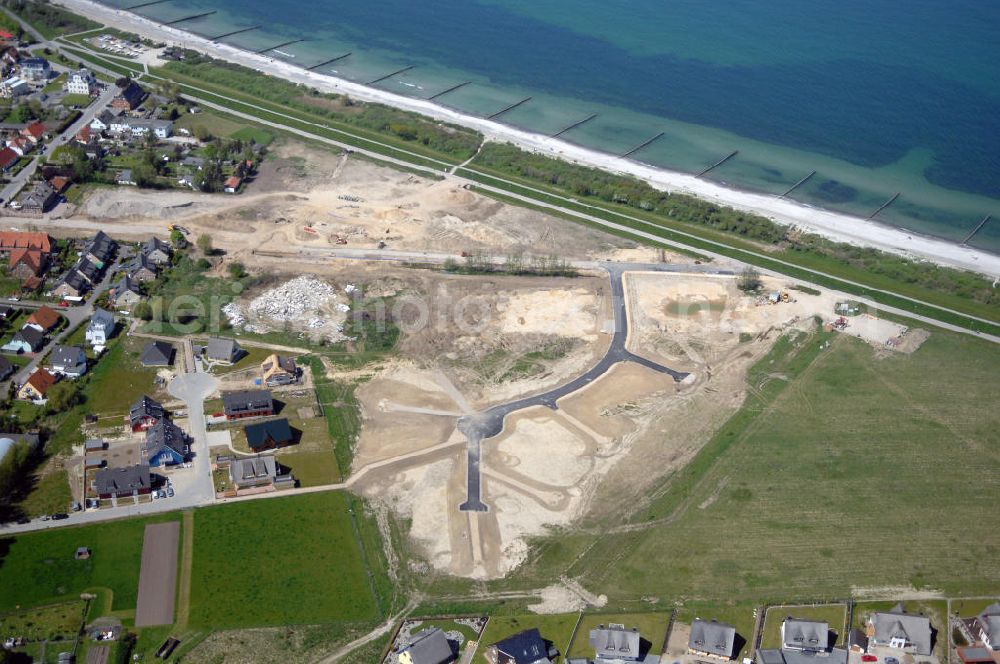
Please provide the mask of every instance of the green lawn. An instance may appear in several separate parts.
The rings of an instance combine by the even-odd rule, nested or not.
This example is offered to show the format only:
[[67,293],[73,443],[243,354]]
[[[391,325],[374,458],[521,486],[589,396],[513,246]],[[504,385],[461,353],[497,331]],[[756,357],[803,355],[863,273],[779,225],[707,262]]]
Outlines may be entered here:
[[72,639],[77,633],[83,622],[86,603],[80,600],[38,607],[31,609],[0,614],[0,635],[17,635],[32,641],[37,641],[59,637]]
[[88,95],[78,94],[68,94],[62,99],[62,104],[67,107],[74,106],[78,106],[83,109],[91,104],[94,99]]
[[32,490],[20,503],[21,510],[30,517],[33,517],[67,511],[73,499],[69,484],[69,477],[67,471],[63,469],[57,469],[46,473],[37,479],[37,482]]
[[365,555],[358,544],[348,507],[350,498],[342,492],[326,492],[211,507],[197,511],[195,516],[190,625],[219,628],[367,620],[380,617],[368,578]]
[[[113,607],[116,611],[135,607],[144,526],[148,523],[176,520],[176,516],[164,516],[116,521],[77,527],[65,527],[0,538],[0,610],[10,611],[18,607],[33,607],[77,598],[82,592],[98,588],[108,588],[113,594]],[[74,560],[74,553],[79,546],[88,546],[93,554],[89,560]]]
[[[253,374],[253,378],[260,378],[260,364],[275,351],[263,348],[244,346],[244,355],[235,363],[231,365],[215,365],[210,372],[216,375],[223,375],[238,372],[244,372],[248,375]],[[207,339],[200,339],[200,343],[207,344]]]
[[782,644],[781,635],[781,626],[783,621],[789,617],[805,620],[824,621],[828,623],[830,630],[836,632],[837,636],[836,645],[843,645],[846,635],[845,629],[846,617],[846,604],[832,604],[819,606],[771,606],[767,611],[763,632],[761,648],[780,648]]
[[594,650],[589,643],[589,631],[601,625],[620,624],[627,629],[637,628],[645,645],[641,646],[643,652],[659,653],[663,647],[670,613],[630,613],[628,614],[584,614],[568,652],[568,658],[578,658],[593,657]]
[[537,628],[543,639],[552,643],[560,653],[553,664],[560,664],[565,661],[565,656],[574,627],[579,616],[576,612],[569,614],[543,615],[528,614],[513,616],[492,616],[489,621],[481,639],[479,651],[481,653],[485,647],[527,629]]
[[195,114],[187,113],[178,118],[175,124],[175,128],[184,128],[194,133],[196,128],[202,127],[216,137],[230,137],[246,129],[244,125],[209,111],[204,111]]
[[269,145],[274,139],[273,134],[267,130],[261,127],[254,125],[246,126],[230,134],[229,138],[239,139],[245,141],[251,141],[264,146]]
[[[995,515],[995,504],[982,496],[1000,494],[1000,452],[996,445],[1000,411],[989,407],[1000,389],[1000,354],[989,342],[936,330],[915,354],[879,357],[873,348],[852,338],[836,337],[830,347],[820,351],[821,338],[782,344],[750,373],[754,391],[741,409],[682,471],[667,479],[656,500],[636,510],[632,523],[649,523],[650,527],[605,538],[595,534],[620,523],[587,523],[589,532],[571,532],[539,540],[533,562],[499,587],[542,582],[562,573],[581,578],[583,585],[607,593],[613,603],[647,595],[733,601],[831,601],[851,595],[854,589],[896,587],[935,588],[948,594],[973,596],[1000,593],[1000,567],[981,565],[1000,551],[1000,533],[987,526]],[[726,477],[725,490],[704,509],[697,508],[715,494]]]
[[102,416],[126,414],[130,406],[144,394],[152,396],[158,389],[155,383],[156,369],[143,367],[138,360],[142,350],[148,340],[137,337],[129,337],[119,336],[105,352],[99,362],[91,370],[90,380],[85,389],[86,400],[85,406],[88,411]]

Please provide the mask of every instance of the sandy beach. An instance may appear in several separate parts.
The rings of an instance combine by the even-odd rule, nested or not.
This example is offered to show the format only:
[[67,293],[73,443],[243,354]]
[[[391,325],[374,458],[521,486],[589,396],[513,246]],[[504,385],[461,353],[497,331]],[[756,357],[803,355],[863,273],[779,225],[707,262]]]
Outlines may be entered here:
[[762,215],[782,224],[795,226],[837,240],[880,249],[949,266],[983,273],[995,279],[1000,278],[1000,256],[859,218],[815,208],[775,196],[732,189],[686,174],[659,169],[474,116],[465,115],[433,103],[380,90],[327,75],[307,71],[290,63],[209,40],[131,13],[105,6],[89,0],[57,0],[60,4],[72,11],[113,27],[200,52],[327,92],[346,94],[360,100],[380,103],[422,114],[439,120],[474,128],[492,140],[510,142],[524,149],[615,172],[638,177],[663,190],[690,194],[719,204]]

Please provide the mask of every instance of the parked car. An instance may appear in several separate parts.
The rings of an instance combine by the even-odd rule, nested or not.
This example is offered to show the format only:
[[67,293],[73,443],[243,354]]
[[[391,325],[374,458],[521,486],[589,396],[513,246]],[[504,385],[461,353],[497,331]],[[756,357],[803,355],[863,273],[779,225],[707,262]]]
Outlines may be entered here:
[[866,654],[862,656],[862,662],[868,663],[877,662],[878,658],[876,656],[868,654]]
[[27,517],[21,517],[17,519],[16,523],[20,525],[23,525],[31,523],[31,519]]
[[51,515],[52,520],[64,520],[69,518],[69,515],[65,513],[56,513]]
[[173,497],[174,495],[174,490],[172,486],[168,486],[167,491],[167,496],[169,497]]
[[75,512],[81,511],[82,508],[79,502],[74,501],[71,506],[72,511]]
[[158,499],[159,497],[159,492],[157,491],[153,491],[151,494],[151,499],[154,500]]
[[51,518],[51,516],[49,515],[45,515],[41,516],[41,518],[42,521],[49,521]]

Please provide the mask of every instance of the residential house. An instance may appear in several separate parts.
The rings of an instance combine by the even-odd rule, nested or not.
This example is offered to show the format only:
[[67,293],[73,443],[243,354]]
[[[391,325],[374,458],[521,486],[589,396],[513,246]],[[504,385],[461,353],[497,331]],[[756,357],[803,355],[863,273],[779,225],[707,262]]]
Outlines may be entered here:
[[932,633],[929,619],[923,616],[907,613],[900,602],[889,612],[875,612],[871,614],[866,631],[870,645],[887,647],[902,650],[920,655],[931,655]]
[[120,111],[113,111],[105,109],[95,116],[89,126],[91,131],[99,134],[110,130],[111,124],[121,115]]
[[6,380],[14,371],[14,365],[4,356],[0,355],[0,380]]
[[131,406],[129,416],[129,424],[133,432],[138,432],[147,430],[166,417],[165,411],[162,405],[144,394],[136,403]]
[[0,97],[9,98],[14,98],[32,93],[32,89],[29,83],[19,76],[12,76],[0,83]]
[[49,357],[49,366],[52,373],[65,376],[72,379],[77,378],[85,374],[87,370],[87,358],[83,348],[79,346],[63,345],[56,345],[53,349]]
[[601,625],[594,629],[590,630],[588,642],[595,651],[595,661],[600,663],[613,664],[639,662],[643,657],[641,650],[641,634],[635,629],[627,629],[621,624],[610,624],[606,627]]
[[974,646],[970,647],[956,647],[956,653],[963,664],[996,664],[996,660],[993,655],[993,652],[988,648],[981,646]]
[[7,352],[22,353],[34,353],[41,349],[44,345],[45,339],[45,334],[35,328],[26,326],[14,333],[12,339],[2,346],[2,350]]
[[98,307],[92,315],[85,333],[85,341],[92,346],[97,347],[101,347],[106,346],[108,341],[114,334],[116,327],[116,323],[113,314],[103,309]]
[[412,636],[409,642],[398,649],[398,664],[447,664],[454,661],[456,652],[446,635],[440,628],[425,629]]
[[66,92],[70,94],[85,95],[89,96],[96,93],[98,88],[97,80],[93,73],[85,68],[80,68],[78,71],[71,73],[67,79],[65,86]]
[[21,135],[11,137],[6,143],[5,145],[22,157],[29,153],[34,149],[35,145],[33,142]]
[[262,378],[263,384],[269,387],[291,384],[297,382],[298,378],[298,368],[293,358],[272,354],[261,364]]
[[52,291],[53,295],[61,297],[81,297],[90,287],[90,283],[76,267],[72,268],[61,278]]
[[48,332],[55,328],[61,320],[61,316],[54,310],[47,306],[43,305],[30,315],[26,321],[25,326],[30,326],[41,332]]
[[90,285],[95,285],[100,282],[103,264],[98,264],[92,261],[90,256],[84,256],[77,261],[75,268],[87,281]]
[[0,148],[0,171],[5,172],[9,171],[16,164],[20,157],[20,155],[12,149],[8,147]]
[[735,626],[713,620],[708,621],[697,617],[691,624],[687,653],[702,658],[729,660],[733,658],[736,635]]
[[254,452],[258,453],[265,450],[274,449],[291,445],[295,440],[287,418],[269,420],[243,427],[250,449]]
[[243,419],[255,417],[262,417],[274,415],[274,403],[270,392],[266,390],[247,390],[235,392],[223,393],[223,404],[225,416],[227,420]]
[[242,183],[242,179],[236,176],[229,176],[225,181],[223,187],[225,193],[236,194],[239,188]]
[[46,254],[52,253],[54,241],[47,233],[39,232],[0,231],[0,254],[9,254],[15,250],[25,248],[36,249]]
[[863,654],[867,653],[868,647],[868,638],[866,632],[856,628],[850,630],[848,634],[847,646],[847,650],[852,653]]
[[37,367],[17,392],[18,399],[32,401],[42,401],[50,388],[57,382],[57,378],[42,367]]
[[186,459],[189,452],[188,437],[182,430],[166,418],[162,418],[146,430],[142,453],[145,460],[153,467],[175,465],[183,463]]
[[152,236],[141,248],[141,253],[148,260],[156,265],[160,266],[169,265],[172,259],[173,251],[169,243]]
[[44,139],[46,132],[45,125],[41,122],[36,120],[30,123],[20,131],[20,135],[31,142],[36,145]]
[[32,276],[36,277],[42,275],[46,267],[47,261],[47,255],[37,249],[29,248],[19,248],[10,252],[7,271],[8,275],[15,277],[22,281]]
[[518,633],[486,647],[484,654],[485,659],[492,664],[551,664],[549,648],[536,627]]
[[149,464],[138,464],[121,468],[102,468],[96,471],[92,485],[94,491],[100,498],[105,500],[149,494],[152,488],[152,480]]
[[118,247],[117,242],[115,241],[102,231],[98,231],[92,239],[88,241],[83,253],[83,257],[94,263],[98,268],[103,269],[109,261],[113,258]]
[[111,107],[117,109],[131,111],[138,107],[147,96],[146,91],[141,88],[135,81],[130,80],[124,88],[120,88],[118,95],[111,101]]
[[74,135],[74,141],[82,145],[87,145],[92,140],[94,132],[90,125],[85,125]]
[[129,132],[132,137],[143,137],[150,134],[159,139],[165,139],[171,137],[173,124],[170,120],[148,119],[130,119],[125,126],[125,131]]
[[51,72],[51,68],[49,63],[45,58],[39,57],[24,58],[20,62],[20,73],[23,78],[34,83],[42,83],[48,80]]
[[789,617],[783,621],[781,626],[782,648],[788,650],[795,650],[817,652],[826,651],[829,647],[829,626],[828,622],[806,620]]
[[43,180],[36,180],[26,187],[19,195],[16,200],[17,208],[29,213],[40,214],[44,213],[50,210],[57,201],[58,197],[51,185],[47,182]]
[[249,458],[241,458],[233,459],[229,466],[230,483],[238,489],[242,489],[269,486],[282,486],[287,487],[294,486],[294,478],[287,474],[280,474],[280,469],[274,456],[267,455]]
[[973,636],[979,640],[982,644],[991,650],[996,651],[1000,651],[1000,601],[989,606],[975,618],[973,626]]
[[205,352],[208,359],[215,362],[230,364],[235,363],[242,355],[244,351],[234,339],[218,337],[211,337],[208,342]]
[[840,648],[834,648],[826,652],[821,652],[785,649],[760,649],[756,650],[756,664],[848,664],[848,653],[846,649]]
[[144,348],[140,356],[140,363],[144,366],[148,367],[171,366],[175,350],[171,344],[161,341],[150,341]]
[[132,280],[139,283],[155,280],[157,276],[157,266],[143,254],[139,252],[125,268],[127,273]]
[[141,292],[126,273],[120,280],[109,289],[109,300],[114,306],[127,309],[130,308],[142,300],[143,296]]

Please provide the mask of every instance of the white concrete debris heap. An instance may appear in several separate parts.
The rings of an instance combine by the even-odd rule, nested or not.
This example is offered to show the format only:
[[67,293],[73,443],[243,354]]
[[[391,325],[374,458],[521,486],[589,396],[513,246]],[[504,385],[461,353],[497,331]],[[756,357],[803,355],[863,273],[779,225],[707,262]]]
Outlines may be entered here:
[[262,293],[248,303],[231,302],[223,307],[222,311],[232,326],[254,333],[265,333],[276,329],[275,323],[287,324],[314,337],[321,336],[333,341],[344,340],[343,324],[350,309],[349,305],[338,301],[338,294],[333,286],[313,276],[301,276]]

